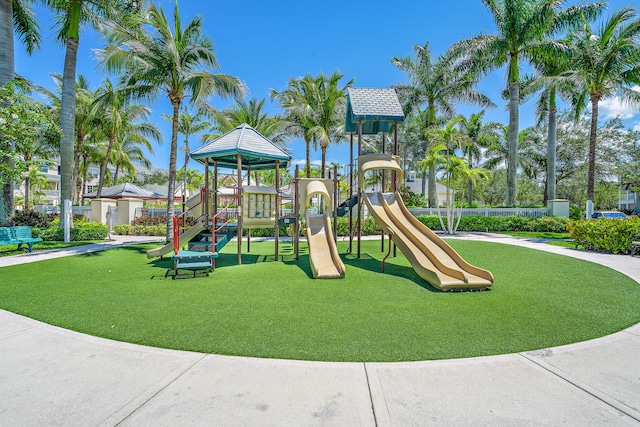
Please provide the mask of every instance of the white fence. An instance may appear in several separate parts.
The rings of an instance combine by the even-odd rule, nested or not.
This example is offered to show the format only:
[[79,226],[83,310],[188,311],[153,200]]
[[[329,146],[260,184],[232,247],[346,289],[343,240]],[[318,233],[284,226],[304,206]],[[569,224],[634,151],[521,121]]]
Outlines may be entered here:
[[[82,215],[88,220],[86,221],[91,221],[91,206],[72,206],[72,215]],[[35,211],[46,214],[60,214],[60,206],[36,205]]]
[[[539,218],[548,216],[548,208],[519,208],[462,208],[462,216],[513,216],[532,217]],[[414,216],[423,215],[438,215],[438,208],[409,208],[409,210]],[[446,215],[446,208],[440,208],[440,215]],[[455,213],[459,213],[459,208],[457,208]]]

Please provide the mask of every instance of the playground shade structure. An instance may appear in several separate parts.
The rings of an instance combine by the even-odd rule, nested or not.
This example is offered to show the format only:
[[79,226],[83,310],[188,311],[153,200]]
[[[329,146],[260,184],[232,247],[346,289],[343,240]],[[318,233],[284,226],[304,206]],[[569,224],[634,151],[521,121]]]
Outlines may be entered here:
[[390,234],[393,241],[406,257],[418,275],[435,287],[441,290],[470,289],[485,289],[493,284],[493,276],[489,271],[473,266],[465,261],[456,251],[410,213],[405,206],[398,191],[390,193],[384,193],[380,192],[367,194],[363,193],[364,202],[377,223],[386,233]]

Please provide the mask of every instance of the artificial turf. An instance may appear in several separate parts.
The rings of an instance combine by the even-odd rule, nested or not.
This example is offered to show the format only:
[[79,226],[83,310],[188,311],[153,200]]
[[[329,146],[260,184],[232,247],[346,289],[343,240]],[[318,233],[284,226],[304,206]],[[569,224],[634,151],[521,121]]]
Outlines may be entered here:
[[585,261],[519,247],[483,242],[454,240],[449,242],[468,262],[490,270],[496,279],[492,289],[484,292],[445,293],[436,291],[415,274],[402,254],[388,260],[384,274],[380,273],[380,241],[363,241],[361,259],[346,253],[347,243],[338,246],[347,269],[345,280],[313,280],[304,242],[299,260],[295,261],[290,243],[280,243],[281,261],[274,262],[273,242],[251,243],[251,254],[243,254],[243,265],[236,265],[236,245],[228,244],[213,273],[199,273],[195,279],[189,271],[173,277],[170,260],[146,260],[145,252],[154,245],[133,246],[0,269],[0,307],[44,322],[106,338],[159,347],[232,355],[331,361],[403,361],[470,357],[532,350],[581,341],[609,334],[640,322],[640,284],[617,272]]

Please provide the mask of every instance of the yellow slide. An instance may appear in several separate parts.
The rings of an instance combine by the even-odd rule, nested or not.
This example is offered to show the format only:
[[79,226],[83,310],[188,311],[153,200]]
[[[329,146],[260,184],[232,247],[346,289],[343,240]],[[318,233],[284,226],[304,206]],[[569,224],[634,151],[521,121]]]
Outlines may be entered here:
[[332,229],[329,216],[309,214],[307,210],[306,221],[306,232],[309,250],[310,262],[314,278],[328,279],[331,278],[345,278],[345,268],[343,263],[339,256],[333,236]]
[[407,258],[418,275],[440,290],[465,289],[483,289],[493,285],[493,276],[489,271],[473,266],[462,259],[458,253],[432,231],[413,216],[406,208],[399,193],[383,193],[379,192],[362,196],[371,214],[375,219],[378,225],[387,233],[391,234],[392,239]]
[[300,178],[301,188],[301,194],[300,198],[305,204],[300,208],[306,212],[306,232],[309,250],[310,265],[312,270],[313,277],[322,279],[345,278],[345,267],[340,257],[333,237],[330,216],[326,214],[312,214],[306,209],[311,197],[317,194],[325,198],[325,212],[332,212],[332,201],[331,180],[312,179]]
[[[196,223],[195,225],[188,229],[183,233],[179,237],[179,245],[181,246],[187,243],[201,231],[202,231],[204,227],[202,223]],[[173,242],[169,242],[163,246],[147,251],[147,258],[149,259],[162,256],[167,254],[173,251]]]

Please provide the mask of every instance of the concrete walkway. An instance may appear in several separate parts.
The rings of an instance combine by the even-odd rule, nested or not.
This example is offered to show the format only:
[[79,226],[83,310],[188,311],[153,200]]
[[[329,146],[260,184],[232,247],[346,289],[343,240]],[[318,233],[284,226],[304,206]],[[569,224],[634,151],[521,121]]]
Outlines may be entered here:
[[[0,426],[34,426],[47,425],[82,426],[104,425],[167,426],[185,425],[264,426],[322,425],[335,426],[550,425],[640,425],[640,325],[606,337],[582,343],[524,353],[479,358],[401,363],[327,363],[233,357],[158,349],[117,342],[72,332],[0,310]],[[622,272],[640,282],[640,258],[588,253],[497,235],[468,235],[460,238],[472,238],[530,247],[597,262]],[[12,257],[33,261],[87,249],[78,249]],[[93,248],[99,250],[139,239],[130,238]],[[0,265],[16,264],[6,258],[0,258]],[[0,272],[0,282],[10,280]]]

